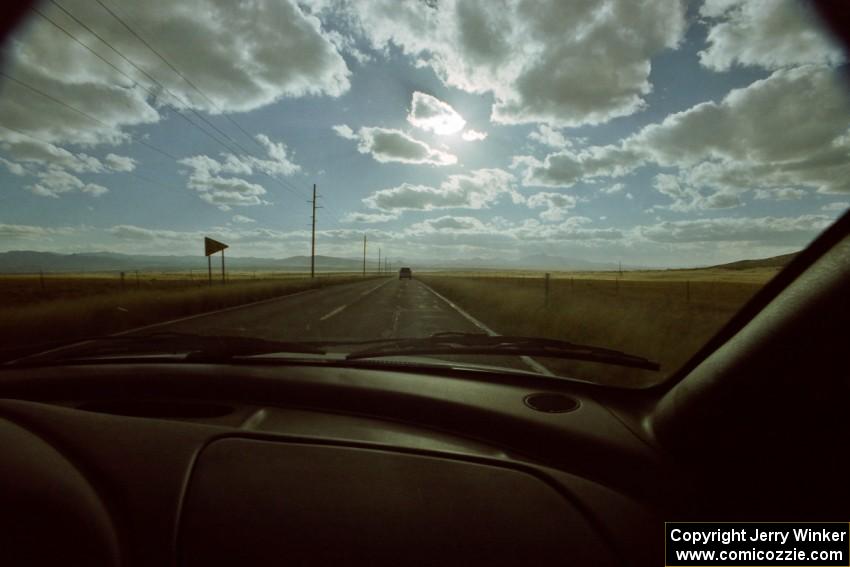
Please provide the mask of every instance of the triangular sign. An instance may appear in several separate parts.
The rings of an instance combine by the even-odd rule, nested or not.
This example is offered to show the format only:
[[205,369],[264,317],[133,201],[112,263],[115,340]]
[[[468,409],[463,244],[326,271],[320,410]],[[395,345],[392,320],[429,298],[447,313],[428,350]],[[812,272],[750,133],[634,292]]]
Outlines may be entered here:
[[210,238],[206,237],[204,238],[205,254],[206,256],[210,256],[210,255],[228,248],[228,245]]

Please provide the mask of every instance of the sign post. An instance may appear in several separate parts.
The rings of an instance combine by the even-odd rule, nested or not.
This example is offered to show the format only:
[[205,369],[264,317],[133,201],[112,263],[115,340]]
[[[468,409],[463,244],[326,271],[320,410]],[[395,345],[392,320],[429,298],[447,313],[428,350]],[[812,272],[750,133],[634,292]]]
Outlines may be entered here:
[[222,283],[226,284],[225,273],[224,250],[229,246],[223,243],[207,237],[204,238],[205,254],[208,259],[208,272],[209,284],[212,285],[211,255],[221,251],[221,261]]

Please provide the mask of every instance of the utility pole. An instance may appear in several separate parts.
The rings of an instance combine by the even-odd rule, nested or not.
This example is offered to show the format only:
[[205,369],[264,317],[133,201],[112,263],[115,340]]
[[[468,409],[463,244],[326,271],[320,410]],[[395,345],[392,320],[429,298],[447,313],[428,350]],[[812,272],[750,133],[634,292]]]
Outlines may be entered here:
[[379,246],[378,253],[378,274],[382,273],[381,272],[381,249]]
[[316,217],[316,209],[322,207],[317,207],[316,202],[317,197],[316,194],[316,184],[313,184],[313,197],[311,202],[312,204],[312,225],[311,248],[311,278],[315,278],[315,239]]
[[367,240],[367,236],[368,235],[364,234],[363,241],[363,277],[367,276],[366,275],[366,256]]

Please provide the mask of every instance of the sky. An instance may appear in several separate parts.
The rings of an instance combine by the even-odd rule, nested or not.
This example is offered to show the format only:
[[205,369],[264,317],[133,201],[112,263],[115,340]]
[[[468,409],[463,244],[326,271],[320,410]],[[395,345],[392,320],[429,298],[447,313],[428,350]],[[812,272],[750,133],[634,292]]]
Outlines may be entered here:
[[203,236],[226,242],[232,256],[283,257],[310,253],[311,190],[317,186],[317,254],[358,258],[366,234],[371,259],[380,247],[394,263],[419,264],[470,259],[511,262],[540,254],[632,266],[697,266],[799,251],[850,206],[850,96],[845,55],[821,29],[806,5],[789,0],[641,0],[420,0],[416,1],[170,0],[47,0],[4,46],[0,84],[0,250],[203,255]]

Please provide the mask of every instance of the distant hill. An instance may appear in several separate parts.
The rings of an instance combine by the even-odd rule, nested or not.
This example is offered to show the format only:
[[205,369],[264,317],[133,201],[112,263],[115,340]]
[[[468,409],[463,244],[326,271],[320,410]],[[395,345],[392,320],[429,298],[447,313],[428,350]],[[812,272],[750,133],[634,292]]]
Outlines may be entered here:
[[792,253],[788,254],[761,259],[743,260],[709,267],[715,269],[741,270],[746,269],[764,267],[783,267],[789,263],[798,253]]
[[[431,260],[416,262],[411,265],[426,268],[501,270],[510,269],[565,271],[595,271],[618,270],[618,262],[596,262],[587,260],[542,254],[533,254],[516,260],[493,259],[474,257],[452,260]],[[623,264],[623,270],[632,268]]]
[[[205,270],[207,266],[206,258],[202,256],[134,255],[103,252],[67,254],[27,251],[12,251],[0,253],[0,273],[33,273],[42,270],[46,272],[90,272],[113,271],[166,271]],[[310,258],[306,256],[295,256],[281,259],[244,257],[225,257],[226,265],[233,270],[247,270],[304,271],[310,269]],[[321,256],[316,256],[316,268],[320,271],[358,271],[362,269],[362,260]],[[214,264],[218,264],[219,260],[215,257]],[[374,262],[369,266],[374,270]]]

